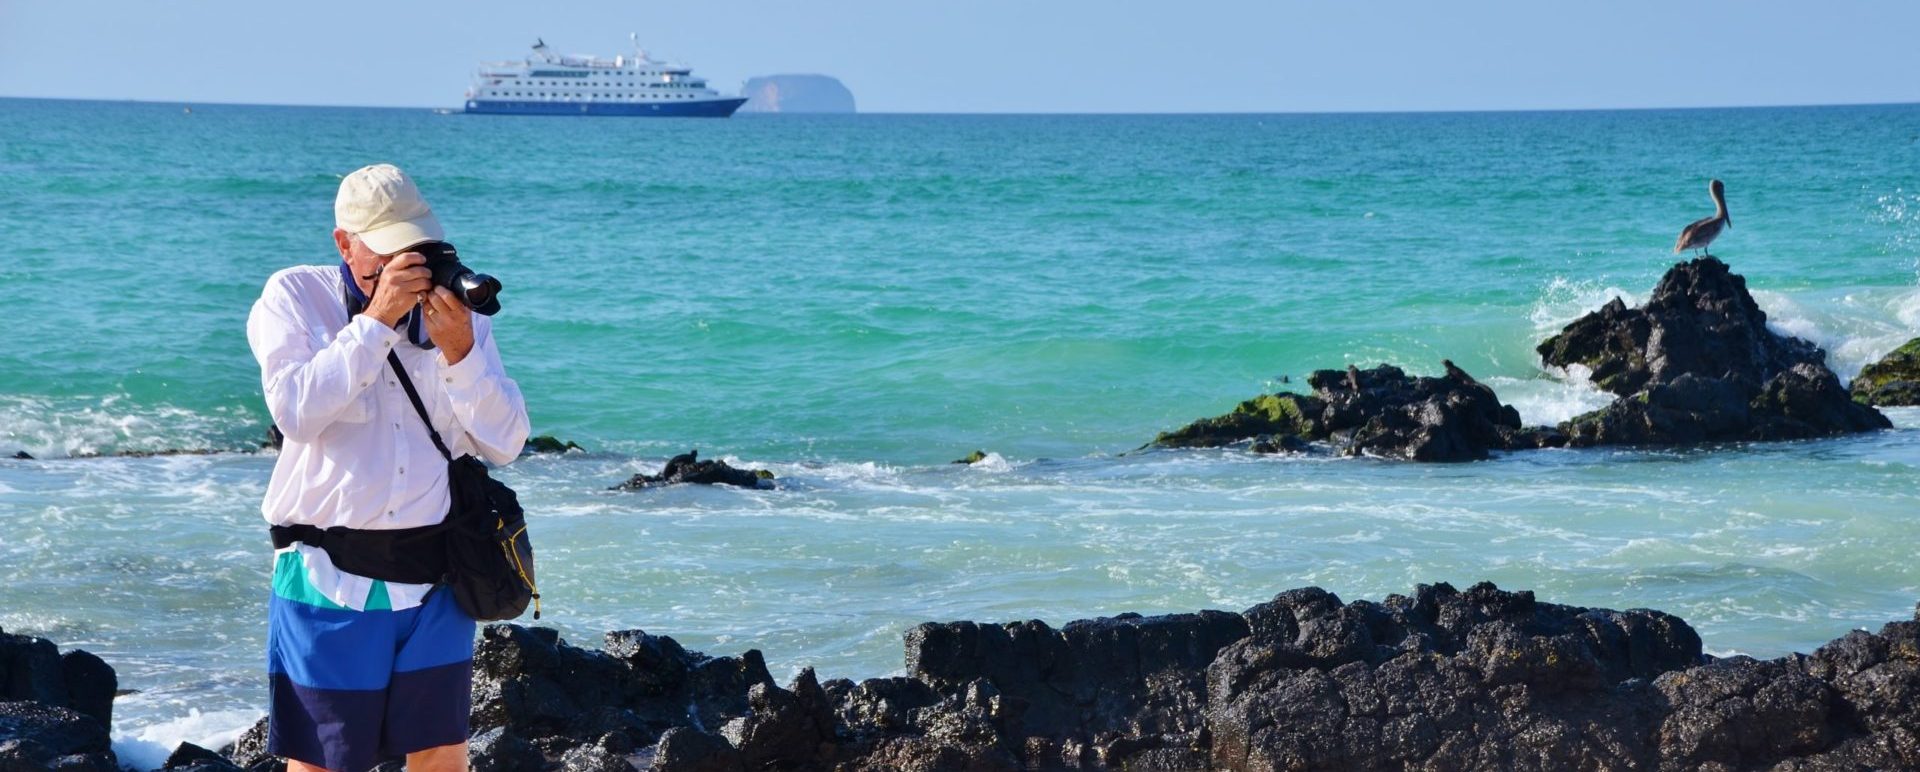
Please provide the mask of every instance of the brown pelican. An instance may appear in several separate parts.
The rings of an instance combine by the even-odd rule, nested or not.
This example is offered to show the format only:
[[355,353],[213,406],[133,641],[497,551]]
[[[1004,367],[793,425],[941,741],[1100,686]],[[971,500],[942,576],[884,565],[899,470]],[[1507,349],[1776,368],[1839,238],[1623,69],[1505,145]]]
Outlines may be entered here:
[[1709,190],[1716,206],[1715,215],[1694,222],[1683,229],[1675,245],[1674,253],[1678,253],[1691,249],[1699,249],[1708,256],[1712,256],[1707,251],[1708,246],[1721,232],[1724,228],[1730,228],[1731,224],[1724,198],[1724,184],[1719,180],[1715,179],[1710,182]]
[[1361,385],[1359,372],[1356,366],[1350,363],[1346,367],[1347,382],[1350,389],[1357,393],[1361,390]]

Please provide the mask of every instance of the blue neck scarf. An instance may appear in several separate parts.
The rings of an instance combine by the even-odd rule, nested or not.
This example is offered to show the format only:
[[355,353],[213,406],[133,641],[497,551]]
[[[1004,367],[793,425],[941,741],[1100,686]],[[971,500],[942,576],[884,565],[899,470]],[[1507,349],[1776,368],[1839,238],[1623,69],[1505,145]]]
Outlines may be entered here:
[[[350,317],[363,311],[370,298],[359,287],[350,266],[343,260],[339,265],[339,269],[345,290],[345,302]],[[421,308],[417,305],[403,317],[402,322],[407,338],[418,347],[431,350],[434,346],[423,325]]]

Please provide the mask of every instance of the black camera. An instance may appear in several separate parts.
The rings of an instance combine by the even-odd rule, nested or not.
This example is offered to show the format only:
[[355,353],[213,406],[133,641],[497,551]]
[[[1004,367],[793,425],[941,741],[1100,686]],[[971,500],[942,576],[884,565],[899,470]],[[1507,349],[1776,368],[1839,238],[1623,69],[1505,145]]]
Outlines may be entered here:
[[453,245],[443,241],[430,241],[411,247],[408,251],[419,252],[425,259],[425,267],[430,270],[432,285],[445,287],[476,313],[489,316],[496,314],[501,308],[498,295],[502,288],[500,281],[490,275],[478,273],[462,264]]

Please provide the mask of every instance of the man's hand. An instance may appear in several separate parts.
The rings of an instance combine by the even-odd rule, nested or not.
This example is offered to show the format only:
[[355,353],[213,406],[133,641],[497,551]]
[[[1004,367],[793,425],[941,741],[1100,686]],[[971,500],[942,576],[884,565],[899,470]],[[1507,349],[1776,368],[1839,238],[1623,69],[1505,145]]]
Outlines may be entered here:
[[386,263],[378,278],[374,292],[364,313],[391,328],[418,303],[431,287],[431,272],[424,266],[425,258],[417,252],[407,252],[395,256]]
[[448,288],[436,286],[432,288],[426,303],[425,319],[429,337],[442,352],[448,364],[457,364],[470,353],[474,343],[473,334],[472,311]]

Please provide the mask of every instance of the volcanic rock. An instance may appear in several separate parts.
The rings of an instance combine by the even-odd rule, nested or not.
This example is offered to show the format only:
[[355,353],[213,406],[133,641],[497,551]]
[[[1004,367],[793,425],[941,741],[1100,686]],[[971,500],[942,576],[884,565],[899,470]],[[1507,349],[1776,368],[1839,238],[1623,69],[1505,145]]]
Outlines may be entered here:
[[1666,444],[1807,438],[1887,428],[1891,423],[1871,407],[1855,403],[1825,364],[1825,351],[1808,341],[1775,333],[1740,277],[1716,258],[1705,257],[1674,265],[1660,281],[1646,305],[1629,309],[1618,297],[1599,310],[1578,319],[1536,348],[1548,366],[1585,369],[1595,385],[1620,397],[1606,408],[1576,417],[1561,426],[1572,446]]
[[239,767],[255,772],[279,772],[285,769],[284,761],[267,753],[268,727],[268,718],[262,717],[255,724],[245,731],[232,743],[220,749],[220,753]]
[[[669,728],[682,727],[711,732],[748,713],[755,687],[776,688],[758,651],[749,651],[738,657],[711,657],[685,649],[672,639],[635,630],[608,633],[605,650],[584,650],[568,644],[553,629],[497,624],[486,627],[476,648],[471,727],[479,733],[499,726],[553,755],[582,744],[601,742],[612,734],[631,748],[652,747]],[[768,695],[762,699],[781,702],[784,697]],[[594,759],[582,757],[577,764],[591,764]]]
[[551,435],[541,435],[530,438],[526,441],[523,448],[523,454],[563,454],[572,450],[584,450],[584,448],[571,441],[562,441]]
[[640,630],[609,634],[604,652],[575,650],[549,630],[490,625],[477,655],[475,727],[510,726],[565,766],[596,770],[651,744],[650,769],[743,772],[747,769],[923,770],[1107,769],[1877,769],[1920,768],[1920,619],[1890,623],[1878,633],[1855,631],[1812,653],[1765,661],[1705,657],[1699,637],[1683,620],[1653,610],[1614,611],[1553,604],[1483,583],[1461,592],[1446,584],[1418,586],[1412,595],[1348,603],[1318,588],[1293,589],[1237,614],[1219,611],[1149,617],[1130,614],[1051,627],[1041,622],[924,624],[907,633],[907,676],[819,683],[808,669],[784,690],[772,684],[756,651],[737,658],[710,658]]
[[502,727],[494,727],[477,733],[470,739],[468,748],[469,768],[472,772],[540,772],[546,767],[546,761],[542,753],[530,743]]
[[1877,362],[1868,366],[1850,383],[1849,390],[1854,400],[1868,405],[1885,406],[1907,406],[1920,405],[1920,337],[1909,341]]
[[639,489],[683,483],[728,485],[747,488],[768,489],[775,487],[773,472],[766,470],[743,470],[731,466],[724,461],[701,461],[697,459],[697,449],[671,458],[658,475],[637,474],[613,489]]
[[1491,450],[1526,449],[1564,444],[1558,433],[1546,428],[1523,428],[1516,409],[1500,403],[1495,393],[1449,361],[1442,362],[1446,373],[1439,377],[1414,377],[1386,363],[1371,369],[1319,370],[1308,378],[1313,394],[1275,393],[1243,402],[1228,414],[1200,420],[1178,430],[1159,435],[1150,445],[1166,448],[1217,447],[1256,438],[1256,452],[1297,449],[1302,442],[1326,442],[1343,454],[1438,462],[1488,459]]
[[240,772],[241,768],[223,755],[191,743],[179,743],[159,769],[178,772]]
[[91,717],[67,708],[34,701],[0,701],[0,769],[27,769],[96,770],[102,772],[116,772],[118,765],[111,748],[107,728]]
[[77,649],[61,653],[54,644],[46,639],[0,632],[0,768],[115,769],[118,765],[107,738],[112,716],[112,703],[117,687],[117,678],[111,667],[92,654]]

